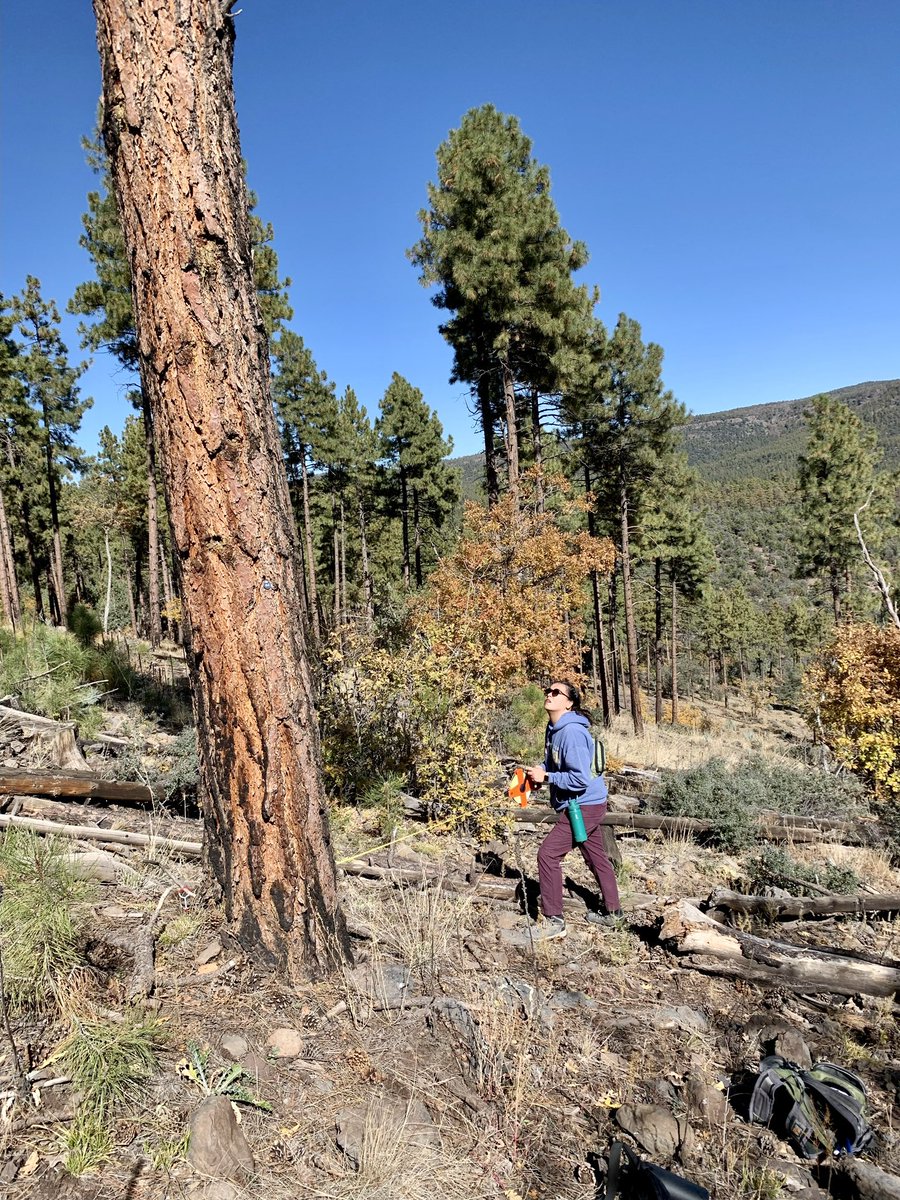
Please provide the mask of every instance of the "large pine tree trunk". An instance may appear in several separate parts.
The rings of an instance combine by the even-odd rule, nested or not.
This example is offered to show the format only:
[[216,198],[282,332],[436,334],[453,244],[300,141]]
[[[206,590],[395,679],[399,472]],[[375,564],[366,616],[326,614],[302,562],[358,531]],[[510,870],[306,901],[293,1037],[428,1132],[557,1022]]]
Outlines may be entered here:
[[623,600],[625,616],[627,654],[631,714],[635,735],[640,736],[643,732],[643,722],[639,686],[637,640],[634,615],[628,522],[629,508],[627,490],[623,484],[620,489],[620,529],[623,588]]
[[621,683],[621,668],[619,647],[616,629],[617,623],[617,588],[615,571],[609,582],[609,630],[613,688],[612,692],[613,712],[617,716],[621,713],[622,709],[624,688]]
[[[603,620],[603,612],[600,594],[600,584],[598,572],[594,569],[591,573],[591,580],[595,637],[595,643],[597,650],[597,666],[599,673],[600,692],[604,727],[610,727],[612,717],[611,713],[610,694]],[[591,535],[595,535],[596,524],[593,506],[588,510],[588,530]],[[591,480],[589,468],[584,466],[585,492],[589,494],[591,490]],[[536,391],[532,394],[536,404]]]
[[149,616],[148,629],[151,646],[158,646],[162,638],[160,606],[158,502],[156,471],[156,460],[151,409],[146,391],[141,389],[141,404],[146,453],[147,487],[148,563],[148,598]]
[[187,625],[209,862],[223,892],[227,919],[238,939],[258,960],[296,980],[350,957],[329,837],[310,673],[303,641],[298,551],[269,386],[268,346],[253,280],[247,204],[233,101],[232,66],[234,31],[229,5],[217,0],[159,0],[154,5],[125,0],[94,0],[103,76],[104,132],[130,262],[142,379],[147,382],[180,576]]

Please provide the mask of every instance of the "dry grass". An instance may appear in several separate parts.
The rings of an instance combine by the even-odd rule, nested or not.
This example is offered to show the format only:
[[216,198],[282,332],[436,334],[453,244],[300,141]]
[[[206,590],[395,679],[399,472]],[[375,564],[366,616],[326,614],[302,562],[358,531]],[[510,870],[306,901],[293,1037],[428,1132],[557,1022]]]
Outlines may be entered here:
[[650,708],[645,702],[645,724],[642,736],[635,737],[630,717],[623,714],[614,719],[612,728],[603,735],[611,758],[641,765],[649,769],[689,769],[703,764],[714,758],[721,758],[729,765],[735,765],[753,752],[776,762],[784,762],[790,740],[795,742],[809,736],[805,726],[796,714],[765,708],[758,720],[751,722],[747,713],[731,701],[727,711],[721,703],[693,702],[685,709],[691,717],[690,724],[673,726],[666,721],[658,726],[653,723]]
[[799,862],[812,866],[821,866],[824,862],[839,867],[852,869],[866,886],[880,893],[891,894],[900,891],[900,873],[891,866],[890,857],[885,851],[876,848],[843,846],[835,843],[819,844],[800,844],[792,846],[790,850],[791,856]]

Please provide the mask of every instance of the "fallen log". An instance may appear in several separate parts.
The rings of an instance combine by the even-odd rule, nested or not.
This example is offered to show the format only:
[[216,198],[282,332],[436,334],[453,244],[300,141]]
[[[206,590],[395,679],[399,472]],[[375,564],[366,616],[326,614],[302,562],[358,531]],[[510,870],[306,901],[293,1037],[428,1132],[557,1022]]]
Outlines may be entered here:
[[201,843],[122,830],[104,829],[91,826],[65,825],[50,821],[0,814],[0,829],[15,827],[29,829],[39,833],[84,840],[94,842],[105,842],[144,847],[151,846],[187,856],[201,856],[203,847]]
[[151,788],[139,783],[110,781],[90,772],[51,773],[2,770],[0,774],[0,795],[13,795],[18,794],[51,797],[89,798],[140,804],[150,804],[155,800],[165,800],[166,793],[164,788]]
[[717,888],[710,895],[706,903],[706,910],[723,910],[761,916],[768,919],[785,918],[800,918],[813,916],[877,912],[900,912],[900,894],[870,894],[836,895],[824,897],[769,897],[740,894],[723,888]]
[[691,965],[703,970],[711,969],[718,973],[731,974],[761,982],[811,992],[832,992],[845,995],[861,994],[891,996],[900,991],[900,970],[872,961],[845,957],[840,951],[822,948],[797,947],[786,943],[762,938],[719,924],[695,907],[683,901],[665,910],[660,935],[661,941]]
[[873,1164],[863,1161],[855,1156],[839,1159],[837,1164],[829,1164],[827,1168],[819,1168],[824,1182],[827,1182],[826,1175],[833,1173],[848,1181],[852,1189],[849,1194],[860,1200],[900,1200],[900,1178],[887,1173]]

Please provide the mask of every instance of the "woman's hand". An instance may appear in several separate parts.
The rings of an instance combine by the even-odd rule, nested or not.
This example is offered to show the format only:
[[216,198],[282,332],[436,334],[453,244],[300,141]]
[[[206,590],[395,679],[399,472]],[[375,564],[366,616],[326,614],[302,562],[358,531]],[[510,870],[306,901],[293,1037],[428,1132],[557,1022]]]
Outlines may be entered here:
[[534,786],[539,786],[545,782],[547,777],[547,773],[545,768],[542,764],[537,764],[526,769],[526,774]]

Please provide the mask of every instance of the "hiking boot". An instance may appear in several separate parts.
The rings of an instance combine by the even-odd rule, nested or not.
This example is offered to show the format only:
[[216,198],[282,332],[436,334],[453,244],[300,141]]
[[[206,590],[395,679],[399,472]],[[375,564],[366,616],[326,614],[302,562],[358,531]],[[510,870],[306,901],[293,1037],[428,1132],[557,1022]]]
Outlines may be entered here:
[[563,938],[567,935],[566,923],[563,916],[544,918],[541,924],[532,929],[532,938],[534,943]]
[[601,912],[587,911],[585,920],[592,925],[608,929],[622,930],[627,927],[627,923],[624,914],[621,909],[611,912]]

